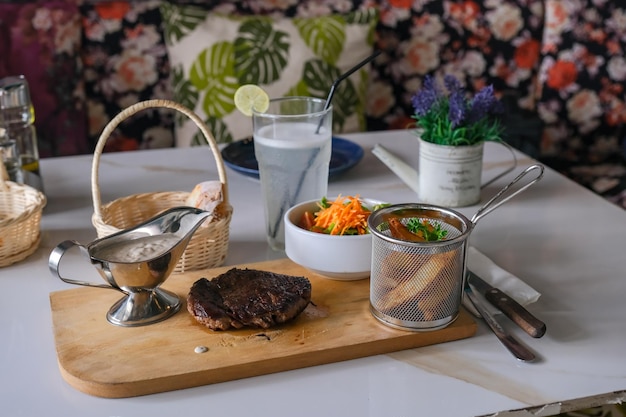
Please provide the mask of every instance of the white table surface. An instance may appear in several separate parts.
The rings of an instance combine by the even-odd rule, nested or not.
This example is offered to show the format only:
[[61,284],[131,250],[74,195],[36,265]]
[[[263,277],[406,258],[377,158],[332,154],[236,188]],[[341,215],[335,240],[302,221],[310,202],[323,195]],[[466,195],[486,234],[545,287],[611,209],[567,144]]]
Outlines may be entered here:
[[[53,291],[73,288],[52,276],[46,263],[51,249],[66,238],[88,243],[97,236],[90,220],[93,210],[90,185],[91,155],[42,160],[42,169],[48,201],[42,223],[42,242],[39,250],[25,261],[0,269],[1,302],[0,307],[0,416],[172,416],[176,415],[369,416],[473,416],[548,404],[543,413],[559,411],[559,403],[571,408],[570,400],[604,395],[603,401],[621,397],[626,386],[626,270],[624,263],[626,236],[626,212],[548,169],[542,181],[481,220],[471,236],[471,244],[542,293],[541,299],[529,309],[547,323],[547,333],[542,339],[532,339],[518,329],[510,326],[522,341],[541,355],[539,363],[518,363],[481,322],[473,338],[406,351],[166,393],[123,399],[104,399],[81,393],[66,383],[58,370],[52,330],[49,294]],[[103,202],[140,192],[190,190],[197,182],[216,178],[216,170],[208,147],[105,154],[101,160],[100,177]],[[373,145],[380,142],[409,161],[417,161],[417,142],[409,131],[347,135],[365,148],[365,158],[353,169],[329,184],[329,195],[356,194],[395,203],[416,202],[418,197],[371,153]],[[228,170],[230,198],[234,208],[227,265],[266,260],[285,256],[271,251],[265,243],[259,182]],[[99,278],[86,259],[63,261],[67,276]],[[504,161],[506,153],[493,145],[486,145],[485,175]],[[513,173],[483,190],[483,202],[514,177]],[[479,207],[475,206],[458,210],[470,217]],[[521,156],[519,170],[533,162]]]

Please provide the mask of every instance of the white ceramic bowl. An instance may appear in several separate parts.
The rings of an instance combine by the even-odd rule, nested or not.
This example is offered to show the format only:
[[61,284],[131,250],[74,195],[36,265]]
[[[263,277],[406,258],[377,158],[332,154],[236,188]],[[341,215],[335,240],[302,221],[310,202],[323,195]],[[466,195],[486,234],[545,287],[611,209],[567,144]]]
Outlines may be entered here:
[[[312,271],[325,277],[337,280],[357,280],[369,277],[371,268],[372,248],[372,239],[371,234],[361,235],[348,235],[342,236],[322,234],[308,231],[298,226],[299,221],[305,211],[318,211],[317,200],[314,200],[298,204],[287,211],[284,218],[285,222],[285,248],[287,256],[294,262]],[[369,207],[380,204],[378,200],[360,199]]]

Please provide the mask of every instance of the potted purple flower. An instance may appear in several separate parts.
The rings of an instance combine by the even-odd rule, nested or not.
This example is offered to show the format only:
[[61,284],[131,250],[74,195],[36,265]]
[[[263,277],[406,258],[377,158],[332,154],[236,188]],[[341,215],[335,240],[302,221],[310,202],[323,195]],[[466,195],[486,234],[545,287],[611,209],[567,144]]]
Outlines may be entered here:
[[[479,202],[481,188],[511,171],[516,165],[515,155],[511,147],[501,140],[501,124],[495,116],[503,111],[503,106],[495,96],[492,86],[485,87],[470,99],[457,79],[449,75],[444,77],[444,89],[437,84],[434,78],[428,76],[424,79],[423,88],[412,97],[412,104],[414,108],[420,147],[419,162],[418,195],[423,202],[450,207],[457,207],[471,205]],[[481,185],[483,151],[484,143],[489,141],[499,143],[509,149],[513,158],[513,164],[492,178],[486,183]]]
[[437,144],[451,146],[467,146],[486,141],[500,141],[501,127],[498,119],[493,116],[502,112],[503,107],[500,101],[495,97],[492,85],[482,88],[473,98],[469,98],[457,79],[448,74],[444,78],[444,83],[447,93],[442,90],[433,77],[428,76],[424,79],[423,88],[412,97],[412,102],[415,112],[414,116],[421,131],[421,138],[426,141]]

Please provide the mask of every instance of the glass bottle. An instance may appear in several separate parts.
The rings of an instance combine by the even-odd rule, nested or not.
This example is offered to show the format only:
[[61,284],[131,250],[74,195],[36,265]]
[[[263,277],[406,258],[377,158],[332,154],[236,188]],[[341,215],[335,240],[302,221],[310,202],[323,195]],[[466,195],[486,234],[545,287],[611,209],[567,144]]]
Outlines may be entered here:
[[16,183],[23,183],[23,179],[20,160],[16,142],[13,140],[9,140],[5,135],[5,129],[0,127],[0,163],[3,163],[8,175],[8,179]]
[[36,130],[34,124],[35,118],[34,109],[31,101],[28,83],[23,75],[11,76],[0,79],[0,128],[4,128],[7,138],[16,142],[21,163],[23,182],[43,192],[43,183],[39,166],[39,157]]

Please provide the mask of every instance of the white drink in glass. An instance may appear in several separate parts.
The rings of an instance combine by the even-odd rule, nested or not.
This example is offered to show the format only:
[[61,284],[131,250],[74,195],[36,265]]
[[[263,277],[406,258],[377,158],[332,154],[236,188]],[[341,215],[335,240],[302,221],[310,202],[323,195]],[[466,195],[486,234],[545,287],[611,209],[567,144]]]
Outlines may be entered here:
[[269,244],[275,250],[284,250],[284,224],[283,217],[286,211],[296,203],[314,199],[320,199],[327,194],[329,165],[331,154],[331,131],[325,125],[318,130],[318,123],[296,122],[285,122],[264,126],[255,131],[254,136],[255,155],[258,162],[266,219],[266,231]]

